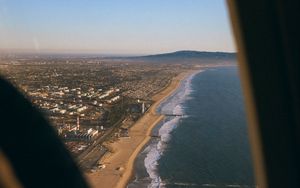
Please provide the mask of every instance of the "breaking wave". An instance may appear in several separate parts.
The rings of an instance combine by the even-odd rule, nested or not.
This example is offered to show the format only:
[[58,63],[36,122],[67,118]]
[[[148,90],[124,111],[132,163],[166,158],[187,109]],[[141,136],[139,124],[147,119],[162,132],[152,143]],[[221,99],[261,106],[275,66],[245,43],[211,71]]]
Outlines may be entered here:
[[193,78],[200,71],[193,74],[186,79],[182,81],[180,86],[175,93],[168,98],[168,99],[161,103],[160,107],[158,108],[158,112],[162,114],[180,114],[184,115],[183,117],[179,116],[176,116],[172,118],[165,119],[164,122],[158,131],[158,136],[160,137],[159,141],[151,144],[146,148],[148,152],[144,160],[144,164],[151,180],[151,182],[148,186],[148,188],[163,188],[166,186],[166,182],[164,182],[159,175],[158,168],[157,170],[159,160],[163,154],[168,145],[168,143],[171,138],[171,132],[177,127],[179,122],[181,118],[185,118],[186,116],[183,104],[189,97],[189,96],[192,91],[191,82]]

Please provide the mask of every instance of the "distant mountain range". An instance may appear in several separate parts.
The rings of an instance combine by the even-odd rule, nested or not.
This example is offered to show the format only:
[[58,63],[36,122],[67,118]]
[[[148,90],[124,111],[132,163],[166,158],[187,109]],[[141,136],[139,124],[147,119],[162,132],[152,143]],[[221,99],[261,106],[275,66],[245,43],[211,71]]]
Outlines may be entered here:
[[168,63],[187,62],[185,63],[191,62],[195,63],[200,62],[198,63],[205,62],[214,62],[219,61],[217,62],[231,61],[235,61],[236,59],[236,53],[220,52],[216,52],[196,51],[188,51],[184,50],[186,51],[175,51],[177,52],[159,54],[142,56],[126,57],[117,57],[111,58],[116,60],[117,59],[123,61],[132,61],[153,62]]
[[[114,55],[115,56],[110,55],[92,54],[68,54],[60,53],[62,54],[48,53],[38,53],[40,54],[32,53],[27,53],[5,54],[2,58],[14,58],[37,59],[42,58],[46,59],[50,58],[55,59],[97,59],[106,61],[110,61],[129,62],[127,63],[133,62],[137,62],[160,63],[178,63],[191,64],[189,63],[196,64],[205,64],[228,63],[236,63],[236,53],[220,52],[195,51],[182,50],[184,51],[179,51],[168,53],[156,54],[152,55],[136,56],[126,56],[118,55],[120,56]],[[1,58],[1,53],[0,57]]]
[[153,55],[141,56],[138,58],[148,58],[152,59],[169,58],[235,58],[236,53],[220,52],[215,52],[197,51],[189,51],[185,50],[187,51],[178,51],[169,53],[157,54]]

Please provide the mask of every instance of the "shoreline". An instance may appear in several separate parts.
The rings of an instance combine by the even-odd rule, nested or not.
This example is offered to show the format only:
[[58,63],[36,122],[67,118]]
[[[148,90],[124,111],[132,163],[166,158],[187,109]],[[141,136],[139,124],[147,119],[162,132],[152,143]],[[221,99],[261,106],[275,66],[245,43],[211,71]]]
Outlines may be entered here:
[[181,73],[173,78],[169,85],[153,96],[152,98],[155,102],[153,104],[149,109],[129,130],[129,134],[130,138],[126,139],[122,138],[108,145],[113,149],[113,153],[106,154],[101,161],[101,163],[106,165],[107,167],[96,172],[86,174],[88,180],[91,186],[95,188],[102,188],[110,187],[123,188],[127,186],[131,179],[134,173],[134,165],[136,158],[146,144],[150,141],[151,137],[151,133],[153,129],[165,116],[156,113],[157,109],[162,102],[169,97],[178,89],[181,84],[182,80],[191,75],[199,71],[200,70],[192,70]]

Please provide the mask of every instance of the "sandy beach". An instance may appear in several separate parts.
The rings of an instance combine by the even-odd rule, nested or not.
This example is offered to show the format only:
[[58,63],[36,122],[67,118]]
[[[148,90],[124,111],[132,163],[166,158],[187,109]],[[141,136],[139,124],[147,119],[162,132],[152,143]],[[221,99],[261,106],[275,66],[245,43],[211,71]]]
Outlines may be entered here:
[[143,148],[145,144],[147,144],[151,137],[151,132],[155,125],[161,121],[165,117],[162,115],[156,114],[156,109],[162,101],[175,91],[180,85],[180,81],[186,77],[191,72],[187,72],[177,75],[179,76],[174,77],[170,84],[164,89],[153,97],[154,103],[149,109],[129,130],[129,138],[121,138],[114,142],[109,144],[108,146],[112,152],[107,154],[101,159],[101,163],[105,164],[105,168],[93,173],[86,173],[88,181],[93,188],[124,188],[128,183],[133,173],[134,161],[137,156]]

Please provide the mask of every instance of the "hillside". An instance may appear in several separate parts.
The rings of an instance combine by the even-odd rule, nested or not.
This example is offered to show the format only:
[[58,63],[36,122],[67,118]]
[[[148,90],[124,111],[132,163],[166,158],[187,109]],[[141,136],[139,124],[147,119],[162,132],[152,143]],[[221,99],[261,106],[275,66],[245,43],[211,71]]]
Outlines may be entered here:
[[123,61],[132,61],[162,63],[178,63],[182,62],[187,63],[200,63],[209,62],[207,63],[214,62],[222,62],[235,61],[236,59],[236,53],[218,52],[193,51],[175,51],[177,52],[159,54],[143,56],[127,57],[122,57],[114,58],[112,59],[117,59]]

